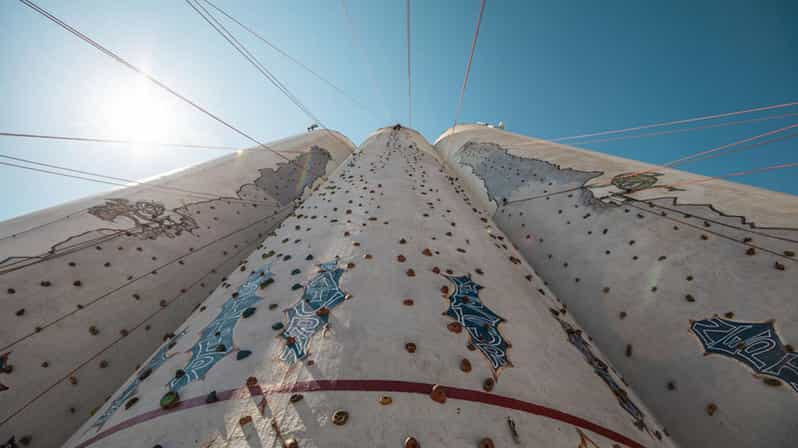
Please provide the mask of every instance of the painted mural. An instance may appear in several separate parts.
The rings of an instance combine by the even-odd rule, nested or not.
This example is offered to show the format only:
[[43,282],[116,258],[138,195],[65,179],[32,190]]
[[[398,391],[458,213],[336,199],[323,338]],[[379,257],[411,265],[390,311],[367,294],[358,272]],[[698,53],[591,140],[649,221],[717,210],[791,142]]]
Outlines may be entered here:
[[197,223],[189,214],[185,207],[181,207],[169,212],[163,204],[155,201],[142,200],[133,202],[125,198],[106,199],[106,204],[90,207],[88,213],[106,221],[113,222],[121,218],[127,218],[134,226],[125,230],[129,235],[141,239],[155,239],[159,237],[175,238],[185,232],[191,232],[197,228]]
[[[271,211],[276,206],[286,206],[301,196],[305,189],[325,174],[327,165],[332,158],[328,150],[313,145],[311,150],[273,168],[260,169],[258,177],[251,182],[243,184],[238,188],[235,198],[223,196],[202,200],[193,200],[170,210],[161,202],[153,200],[131,200],[123,198],[109,198],[102,204],[85,208],[86,213],[103,221],[117,224],[130,223],[126,228],[98,227],[67,238],[53,245],[46,253],[34,256],[11,256],[0,260],[0,276],[29,266],[83,250],[121,238],[135,238],[141,240],[150,240],[162,238],[174,239],[180,236],[216,224],[203,215],[197,216],[202,208],[214,209],[230,202],[251,201],[263,202],[266,194],[266,200],[273,199],[277,204],[263,204],[267,209],[261,216]],[[178,190],[173,195],[187,196]]]
[[629,397],[627,392],[616,380],[613,376],[608,365],[594,354],[589,344],[582,336],[582,332],[560,318],[555,316],[555,318],[559,323],[567,335],[569,342],[581,352],[587,362],[594,370],[595,374],[601,378],[616,397],[620,406],[629,414],[633,417],[635,425],[641,429],[647,429],[643,412],[632,401]]
[[[658,179],[664,174],[655,172],[634,172],[632,173],[624,173],[616,175],[611,180],[611,184],[626,193],[631,193],[654,188],[661,188],[667,191],[685,191],[669,185],[657,185]],[[593,187],[602,187],[610,185],[596,185]]]
[[261,283],[272,277],[270,262],[253,271],[236,291],[223,305],[219,313],[201,332],[198,340],[191,349],[192,356],[186,365],[182,370],[182,374],[172,379],[167,386],[170,391],[177,391],[188,384],[202,378],[222,359],[236,350],[233,338],[234,330],[244,311],[262,300],[256,293]]
[[304,289],[302,297],[295,305],[285,311],[288,323],[282,334],[286,344],[280,358],[286,363],[291,364],[306,357],[308,353],[308,345],[313,335],[328,324],[330,311],[346,299],[347,295],[339,286],[339,282],[344,270],[337,267],[337,261],[319,264],[320,269],[318,274],[308,282]]
[[502,368],[512,366],[507,353],[510,345],[497,328],[505,319],[499,316],[483,304],[478,294],[483,287],[475,282],[468,276],[450,276],[442,274],[455,286],[454,291],[448,296],[449,306],[445,314],[457,321],[467,331],[471,342],[488,360],[494,375],[496,377]]
[[705,354],[716,354],[733,359],[746,365],[758,374],[763,375],[783,381],[798,392],[798,353],[794,353],[783,344],[776,332],[772,321],[762,322],[740,322],[716,317],[690,322],[690,331],[698,338],[705,350]]
[[121,407],[132,398],[133,398],[138,390],[139,384],[143,381],[163,364],[168,359],[174,355],[168,352],[188,330],[184,329],[160,347],[150,360],[137,374],[133,381],[126,387],[122,391],[117,397],[113,399],[104,412],[100,414],[91,426],[99,432],[106,423],[116,412]]

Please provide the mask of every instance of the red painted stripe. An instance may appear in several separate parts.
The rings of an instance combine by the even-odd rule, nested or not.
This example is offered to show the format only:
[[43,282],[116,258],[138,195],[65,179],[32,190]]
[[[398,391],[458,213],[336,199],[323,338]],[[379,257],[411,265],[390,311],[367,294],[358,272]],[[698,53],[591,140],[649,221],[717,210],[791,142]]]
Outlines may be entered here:
[[[242,399],[252,396],[285,393],[322,391],[363,391],[430,394],[433,384],[391,380],[318,380],[291,384],[278,384],[257,388],[247,388],[233,389],[217,393],[219,402],[235,399]],[[545,417],[585,429],[632,448],[644,448],[643,445],[615,431],[571,414],[548,407],[525,401],[475,390],[450,387],[445,387],[447,398],[486,404],[525,412]],[[126,420],[78,444],[75,448],[85,448],[100,440],[120,431],[161,416],[208,405],[204,396],[182,400],[176,407],[168,410],[158,409],[152,410]]]

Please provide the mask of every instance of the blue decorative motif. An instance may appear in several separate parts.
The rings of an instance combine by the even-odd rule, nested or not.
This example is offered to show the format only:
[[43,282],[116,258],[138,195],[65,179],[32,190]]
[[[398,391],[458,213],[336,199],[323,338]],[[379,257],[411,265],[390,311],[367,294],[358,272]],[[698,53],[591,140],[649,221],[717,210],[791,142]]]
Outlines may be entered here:
[[233,330],[245,310],[262,299],[256,293],[260,284],[273,276],[270,271],[271,263],[268,263],[254,271],[238,289],[234,295],[224,303],[220,312],[202,331],[198,340],[191,349],[192,354],[191,358],[184,368],[184,375],[172,379],[168,384],[168,390],[177,391],[195,380],[203,378],[212,367],[223,358],[234,351],[233,336]]
[[111,402],[106,410],[97,419],[92,425],[99,431],[110,418],[114,415],[117,410],[136,394],[139,384],[142,382],[141,377],[143,371],[155,372],[171,355],[166,354],[188,330],[184,329],[160,347],[150,360],[139,372],[131,383]]
[[784,381],[798,393],[798,353],[788,352],[774,329],[772,321],[758,323],[748,322],[738,322],[717,317],[690,322],[690,330],[701,342],[707,354],[713,353],[727,356],[745,364],[760,374],[775,377]]
[[455,285],[455,290],[449,295],[449,307],[445,314],[452,317],[464,327],[470,336],[471,343],[483,353],[489,361],[495,377],[501,368],[513,366],[507,356],[508,343],[499,332],[498,325],[506,320],[496,314],[482,303],[478,295],[479,290],[483,287],[471,280],[470,276],[462,276],[458,277],[443,275]]
[[310,339],[318,330],[327,324],[330,310],[346,299],[346,294],[339,288],[339,281],[344,270],[337,267],[337,261],[319,264],[320,272],[317,276],[310,280],[304,289],[302,299],[293,306],[285,311],[288,323],[281,336],[287,341],[281,357],[286,363],[291,364],[305,357]]
[[592,351],[588,342],[583,339],[581,330],[575,329],[568,323],[556,317],[568,337],[569,342],[577,348],[583,355],[590,366],[594,368],[594,373],[600,377],[606,384],[616,397],[621,407],[634,418],[635,424],[638,428],[645,429],[646,425],[644,421],[645,417],[643,413],[630,399],[626,390],[622,388],[610,373],[608,365],[596,356]]

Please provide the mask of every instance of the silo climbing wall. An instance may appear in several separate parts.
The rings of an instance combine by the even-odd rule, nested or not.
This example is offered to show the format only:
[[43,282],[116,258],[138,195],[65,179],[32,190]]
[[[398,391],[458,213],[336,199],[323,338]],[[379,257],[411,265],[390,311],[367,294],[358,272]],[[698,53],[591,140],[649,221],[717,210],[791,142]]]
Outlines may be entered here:
[[435,146],[472,193],[477,204],[489,208],[496,223],[594,339],[634,389],[666,427],[673,440],[687,447],[792,447],[798,439],[798,357],[792,344],[798,343],[798,306],[794,305],[798,288],[798,197],[717,180],[534,139],[483,126],[465,125],[444,134]]
[[285,154],[289,162],[262,148],[242,151],[139,185],[45,210],[0,224],[0,447],[13,437],[17,446],[58,447],[72,434],[93,413],[164,340],[180,336],[172,334],[219,282],[294,210],[303,193],[337,167],[355,148],[341,136],[326,132],[313,132],[269,145]]
[[494,225],[488,215],[475,205],[424,139],[413,130],[387,128],[366,139],[358,153],[323,184],[287,220],[218,285],[206,300],[141,367],[129,370],[131,376],[67,443],[68,447],[333,447],[369,446],[404,447],[664,447],[675,446],[637,396],[627,386],[593,342]]

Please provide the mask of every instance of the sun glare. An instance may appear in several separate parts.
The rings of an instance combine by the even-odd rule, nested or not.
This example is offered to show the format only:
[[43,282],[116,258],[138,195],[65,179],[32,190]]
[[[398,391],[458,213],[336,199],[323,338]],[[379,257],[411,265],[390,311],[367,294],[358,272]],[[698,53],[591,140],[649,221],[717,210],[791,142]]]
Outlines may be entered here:
[[[172,115],[168,109],[168,107],[157,93],[152,91],[151,87],[141,82],[137,82],[132,88],[124,88],[116,90],[104,99],[97,118],[99,127],[103,134],[113,138],[146,142],[163,142],[168,140],[172,123]],[[137,144],[135,148],[144,150],[153,146],[145,144]]]

